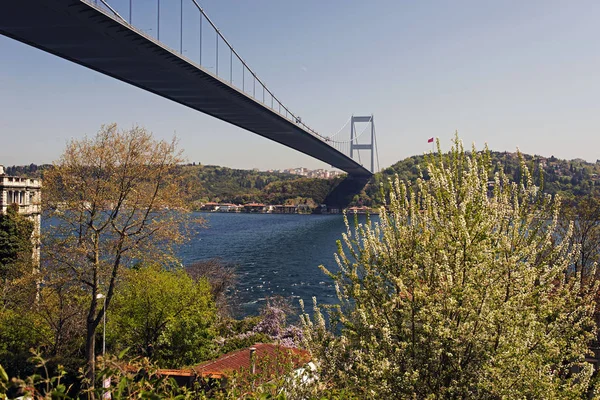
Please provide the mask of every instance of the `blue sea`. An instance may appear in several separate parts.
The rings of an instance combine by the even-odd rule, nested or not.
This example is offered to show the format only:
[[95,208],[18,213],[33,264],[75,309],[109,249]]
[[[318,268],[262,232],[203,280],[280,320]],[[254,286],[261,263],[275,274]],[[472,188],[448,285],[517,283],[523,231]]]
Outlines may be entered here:
[[[232,295],[235,306],[234,313],[239,317],[257,314],[268,296],[280,295],[289,299],[294,306],[298,306],[298,300],[303,299],[307,308],[312,308],[312,297],[315,296],[320,304],[331,304],[337,301],[335,290],[331,280],[319,268],[319,264],[335,270],[336,266],[334,255],[337,249],[336,240],[340,239],[345,227],[342,215],[251,214],[217,213],[198,213],[206,221],[205,228],[195,228],[189,242],[181,248],[180,255],[184,264],[217,257],[237,265],[238,283]],[[364,222],[365,216],[359,216]]]

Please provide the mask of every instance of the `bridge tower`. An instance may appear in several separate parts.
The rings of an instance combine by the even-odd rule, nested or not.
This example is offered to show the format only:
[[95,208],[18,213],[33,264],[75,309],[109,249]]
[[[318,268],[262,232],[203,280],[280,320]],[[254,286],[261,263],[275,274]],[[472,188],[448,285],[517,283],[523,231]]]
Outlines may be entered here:
[[[354,149],[356,150],[360,161],[360,150],[370,150],[371,160],[371,165],[370,172],[373,173],[378,172],[375,170],[376,148],[375,128],[373,115],[369,116],[353,116],[351,118],[350,155],[350,158],[353,158]],[[370,126],[370,143],[358,143],[358,139]],[[368,125],[361,132],[357,134],[355,123],[367,123]]]

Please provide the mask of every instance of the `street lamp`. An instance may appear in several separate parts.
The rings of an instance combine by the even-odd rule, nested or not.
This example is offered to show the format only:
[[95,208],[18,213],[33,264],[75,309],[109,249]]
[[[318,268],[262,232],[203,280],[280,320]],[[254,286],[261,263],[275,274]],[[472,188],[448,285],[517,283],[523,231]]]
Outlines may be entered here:
[[[101,293],[96,294],[96,299],[103,299],[103,344],[102,351],[103,361],[105,356],[106,340],[106,296]],[[103,388],[110,388],[110,384],[111,378],[109,377],[106,379],[103,378]],[[102,397],[104,399],[110,399],[111,397],[110,391],[105,391]]]
[[96,295],[97,300],[98,299],[103,299],[103,340],[102,355],[104,359],[105,354],[106,336],[105,338],[106,330],[106,296],[101,293],[100,293]]

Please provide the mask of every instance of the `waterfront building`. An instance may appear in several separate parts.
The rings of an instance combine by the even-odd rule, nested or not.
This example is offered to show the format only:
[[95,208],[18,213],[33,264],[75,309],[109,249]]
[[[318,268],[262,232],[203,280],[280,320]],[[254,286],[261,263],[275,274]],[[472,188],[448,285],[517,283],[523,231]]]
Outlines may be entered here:
[[219,204],[215,209],[215,211],[222,212],[239,212],[241,207],[238,205],[230,203],[222,203],[224,204]]
[[298,206],[296,205],[275,205],[273,211],[273,213],[282,214],[294,214],[298,212]]
[[307,214],[311,213],[311,207],[307,204],[298,204],[296,207],[296,212],[299,213],[303,214]]
[[41,215],[41,180],[32,178],[9,176],[5,173],[4,166],[0,165],[0,214],[5,214],[9,205],[16,204],[18,207],[19,214],[23,215],[34,222],[34,231],[32,239],[34,246],[34,262],[37,266],[40,256],[40,237]]
[[250,204],[245,204],[243,207],[245,212],[254,213],[262,213],[268,211],[265,204],[259,203],[248,203]]
[[215,202],[209,202],[201,205],[200,210],[203,211],[214,211],[218,208],[219,204]]
[[369,207],[365,206],[358,207],[354,206],[347,209],[348,213],[359,214],[366,214],[370,212],[371,211]]

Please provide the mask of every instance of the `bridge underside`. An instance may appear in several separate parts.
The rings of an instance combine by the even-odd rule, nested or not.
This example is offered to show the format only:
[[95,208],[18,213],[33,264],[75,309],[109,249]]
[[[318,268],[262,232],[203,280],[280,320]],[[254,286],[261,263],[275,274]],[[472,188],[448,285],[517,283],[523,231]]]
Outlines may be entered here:
[[367,169],[302,128],[201,67],[182,57],[152,38],[130,27],[111,15],[81,0],[30,0],[24,1],[0,0],[0,34],[4,35],[166,98],[225,121],[294,149],[332,165],[356,177],[368,177],[372,175]]
[[342,209],[348,207],[355,195],[359,193],[366,185],[369,181],[369,177],[360,177],[348,176],[329,192],[323,202],[330,208],[335,208]]

